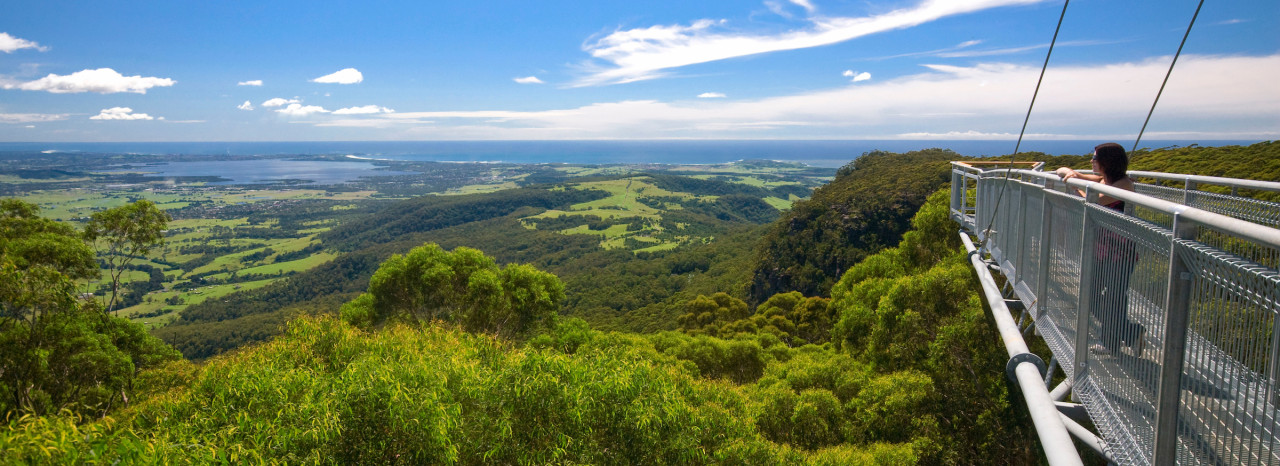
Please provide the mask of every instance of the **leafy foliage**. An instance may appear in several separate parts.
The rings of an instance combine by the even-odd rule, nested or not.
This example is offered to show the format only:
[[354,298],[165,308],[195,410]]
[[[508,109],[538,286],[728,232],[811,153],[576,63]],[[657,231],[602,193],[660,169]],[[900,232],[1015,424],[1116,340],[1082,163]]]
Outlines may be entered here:
[[830,330],[834,323],[834,317],[829,306],[829,299],[814,297],[806,298],[798,292],[776,294],[759,306],[753,315],[747,312],[747,303],[720,292],[712,297],[700,296],[686,304],[687,313],[681,316],[678,321],[687,333],[694,335],[706,335],[724,338],[733,338],[742,335],[770,334],[793,348],[811,343],[824,343],[830,340]]
[[760,244],[749,293],[755,303],[781,292],[798,291],[807,296],[826,296],[840,274],[874,252],[896,243],[907,227],[907,221],[923,203],[927,196],[949,181],[949,161],[965,158],[949,150],[931,149],[901,154],[878,151],[864,154],[839,171],[835,180],[815,190],[811,199],[795,203],[792,209],[776,222]]
[[564,285],[557,277],[528,265],[514,264],[499,268],[493,259],[474,249],[460,247],[448,253],[433,242],[411,250],[406,256],[394,255],[382,264],[370,280],[369,291],[343,306],[342,315],[344,320],[360,327],[369,328],[392,323],[422,324],[437,321],[455,322],[472,332],[486,332],[508,337],[522,333],[536,324],[549,321],[557,312],[564,297]]
[[[0,394],[0,413],[7,415],[18,413],[46,414],[67,410],[72,413],[101,416],[120,404],[128,403],[132,383],[138,371],[179,357],[177,352],[150,335],[139,325],[104,314],[95,302],[76,299],[75,280],[96,276],[98,271],[90,249],[73,228],[39,217],[37,206],[13,199],[0,200]],[[122,244],[123,249],[136,250],[137,246]]]
[[107,269],[111,283],[110,298],[104,306],[108,310],[115,309],[120,288],[121,276],[135,258],[146,256],[153,248],[164,243],[163,231],[171,217],[149,200],[140,200],[121,206],[93,213],[85,227],[84,235],[85,239],[99,248],[98,254],[107,264]]
[[167,366],[151,381],[166,388],[118,420],[79,426],[56,417],[18,420],[0,437],[0,441],[17,461],[134,461],[189,462],[392,463],[533,464],[566,463],[616,464],[799,463],[841,464],[846,463],[911,464],[916,456],[909,445],[874,444],[866,448],[843,446],[810,453],[766,440],[755,428],[752,399],[740,389],[692,378],[681,366],[659,363],[622,343],[573,356],[537,350],[513,350],[494,338],[435,327],[391,326],[370,335],[331,318],[305,318],[293,321],[286,334],[263,346],[216,360],[194,371],[185,366]]

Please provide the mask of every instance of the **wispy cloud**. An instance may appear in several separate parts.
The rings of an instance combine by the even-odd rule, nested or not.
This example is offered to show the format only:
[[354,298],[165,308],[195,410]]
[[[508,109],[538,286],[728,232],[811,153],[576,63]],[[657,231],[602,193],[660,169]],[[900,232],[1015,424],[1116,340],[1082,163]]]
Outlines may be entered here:
[[40,51],[47,51],[48,47],[42,46],[35,42],[12,36],[5,32],[0,32],[0,52],[9,53],[19,50],[28,48]]
[[717,92],[707,92],[698,95],[697,97],[705,99],[712,98],[725,98],[726,96],[725,94]]
[[[753,100],[702,99],[674,102],[639,100],[600,103],[573,108],[537,111],[445,111],[385,113],[372,118],[398,122],[405,138],[500,139],[684,138],[819,138],[884,139],[891,138],[1012,139],[1017,134],[1040,67],[988,63],[969,66],[929,65],[920,73],[883,81],[801,94]],[[1275,122],[1280,120],[1280,89],[1271,84],[1271,77],[1280,74],[1280,54],[1265,56],[1184,56],[1164,95],[1148,133],[1191,134],[1207,139],[1280,138]],[[1044,139],[1128,139],[1136,133],[1167,67],[1169,56],[1137,62],[1060,66],[1046,76],[1028,129],[1034,137]],[[351,125],[380,126],[375,123],[355,123]]]
[[514,82],[522,84],[543,84],[544,82],[536,76],[529,76],[525,77],[520,77],[514,78]]
[[911,27],[950,16],[1003,6],[1036,3],[1043,0],[926,0],[914,6],[867,17],[811,17],[807,28],[771,34],[736,33],[726,29],[727,21],[704,19],[685,25],[663,25],[616,31],[582,47],[593,57],[608,64],[588,63],[582,67],[588,74],[577,80],[573,85],[586,86],[624,83],[661,77],[674,68],[744,56],[828,45],[872,34]]
[[[976,40],[970,40],[951,47],[872,58],[870,60],[884,60],[911,57],[930,57],[951,58],[984,57],[1015,54],[1040,49],[1046,49],[1049,45],[1048,43],[995,49],[973,50],[974,46],[980,45],[984,41]],[[1055,47],[1067,47],[1104,45],[1118,43],[1122,41],[1083,40],[1063,41],[1057,43]]]
[[19,124],[24,123],[43,122],[65,120],[70,114],[52,114],[30,113],[0,113],[0,123],[10,123]]
[[254,106],[252,105],[250,101],[246,100],[245,102],[238,106],[237,107],[238,109],[245,110],[254,110]]
[[263,80],[250,80],[248,81],[241,81],[236,84],[239,86],[263,86]]
[[814,5],[808,0],[789,0],[790,2],[803,8],[809,13],[813,13],[816,9]]
[[126,92],[130,93],[145,94],[147,90],[156,87],[167,87],[172,86],[177,82],[173,79],[165,78],[134,76],[124,76],[110,68],[102,68],[94,70],[84,70],[67,75],[50,74],[43,78],[33,81],[17,84],[4,84],[4,88],[9,89],[15,88],[32,91],[46,91],[52,93],[74,93],[93,92],[105,94]]
[[331,112],[336,115],[372,114],[385,113],[392,113],[396,111],[386,107],[382,107],[375,105],[364,105],[366,106],[342,108]]
[[312,81],[318,83],[353,84],[359,83],[363,81],[363,74],[354,68],[347,68],[330,74],[313,79]]
[[133,109],[128,107],[115,107],[101,110],[99,114],[95,116],[91,116],[90,119],[97,120],[153,120],[155,118],[145,113],[133,113]]
[[291,103],[286,107],[274,111],[289,116],[305,116],[317,113],[328,113],[329,111],[319,106],[308,105],[304,106],[298,103]]
[[290,104],[297,104],[301,102],[300,100],[296,99],[286,99],[277,97],[265,101],[260,105],[267,108],[283,106]]

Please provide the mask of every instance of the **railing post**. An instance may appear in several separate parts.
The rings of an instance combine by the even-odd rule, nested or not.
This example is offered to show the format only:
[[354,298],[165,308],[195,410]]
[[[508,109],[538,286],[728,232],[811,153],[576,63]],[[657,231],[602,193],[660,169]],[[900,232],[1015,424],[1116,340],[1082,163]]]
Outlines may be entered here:
[[1197,183],[1189,178],[1185,180],[1184,187],[1184,193],[1182,205],[1191,206],[1193,198],[1192,194],[1197,188]]
[[1074,386],[1079,387],[1084,386],[1084,380],[1088,373],[1087,365],[1089,349],[1088,337],[1091,324],[1090,296],[1094,293],[1093,286],[1093,259],[1095,238],[1094,229],[1090,225],[1090,209],[1088,204],[1097,200],[1098,195],[1086,186],[1084,195],[1082,219],[1082,233],[1079,262],[1081,271],[1077,300],[1077,318],[1075,350],[1075,379]]
[[1053,231],[1052,227],[1053,219],[1052,204],[1049,200],[1047,183],[1042,189],[1042,218],[1040,236],[1040,259],[1038,267],[1037,282],[1034,317],[1038,319],[1044,314],[1048,296],[1048,289],[1052,242]]
[[1273,317],[1271,348],[1269,357],[1270,365],[1268,369],[1269,382],[1265,400],[1270,400],[1276,404],[1276,394],[1277,388],[1280,388],[1280,316]]
[[1017,211],[1018,233],[1016,239],[1017,245],[1012,252],[1016,256],[1016,260],[1012,261],[1014,271],[1013,282],[1015,289],[1017,284],[1024,281],[1025,271],[1024,273],[1025,259],[1029,245],[1028,225],[1026,215],[1027,208],[1026,195],[1026,183],[1020,179],[1014,183],[1017,185],[1017,195],[1016,200],[1018,207]]
[[955,215],[958,221],[963,221],[963,207],[961,201],[961,197],[965,191],[963,187],[963,181],[965,177],[960,172],[954,162],[951,167],[951,195],[950,206],[953,217]]
[[1170,465],[1177,461],[1177,428],[1180,408],[1181,382],[1184,367],[1190,305],[1191,271],[1178,250],[1183,247],[1178,240],[1194,238],[1196,227],[1180,219],[1179,213],[1174,213],[1170,249],[1170,260],[1165,303],[1166,313],[1163,332],[1163,344],[1160,360],[1160,370],[1156,398],[1156,418],[1153,451],[1153,465]]

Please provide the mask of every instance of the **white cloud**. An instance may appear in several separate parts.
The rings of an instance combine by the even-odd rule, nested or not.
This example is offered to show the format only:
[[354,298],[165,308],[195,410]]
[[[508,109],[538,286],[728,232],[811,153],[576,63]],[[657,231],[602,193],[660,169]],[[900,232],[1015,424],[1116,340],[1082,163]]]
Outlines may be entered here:
[[[630,101],[598,103],[574,108],[537,111],[458,111],[406,112],[378,115],[373,118],[397,121],[405,138],[499,139],[716,138],[886,139],[890,138],[1013,139],[1020,128],[1039,73],[1039,67],[988,63],[965,67],[932,65],[917,74],[858,86],[841,86],[822,91],[752,100]],[[1280,139],[1280,89],[1271,82],[1280,73],[1280,54],[1265,56],[1200,56],[1184,54],[1162,97],[1146,136],[1194,139]],[[1046,76],[1027,131],[1035,138],[1125,140],[1135,136],[1168,67],[1168,56],[1137,62],[1060,66]]]
[[589,73],[574,82],[576,86],[617,84],[661,77],[670,69],[696,64],[765,53],[829,45],[872,34],[911,27],[950,16],[1003,6],[1036,3],[1044,0],[926,0],[917,5],[874,16],[860,17],[814,17],[807,28],[771,34],[736,33],[722,30],[727,21],[699,20],[687,25],[663,25],[616,31],[583,47],[591,56],[608,64],[590,63],[582,67]]
[[239,109],[244,110],[254,110],[254,108],[250,101],[246,100],[243,104],[242,104],[236,107]]
[[263,102],[260,106],[269,108],[282,106],[290,104],[297,104],[301,101],[297,99],[285,99],[276,97]]
[[788,0],[792,3],[803,8],[810,13],[814,12],[816,9],[814,5],[808,0]]
[[535,76],[529,76],[525,77],[520,77],[514,78],[514,82],[522,84],[543,84],[544,82]]
[[697,95],[698,98],[725,98],[726,96],[725,94],[717,92],[708,92]]
[[5,32],[0,32],[0,52],[11,53],[18,50],[30,48],[40,51],[47,51],[49,47],[41,46],[35,42],[12,36]]
[[306,106],[296,103],[291,103],[286,107],[274,111],[290,116],[305,116],[316,113],[328,113],[329,111],[319,106],[308,105]]
[[242,81],[237,83],[238,86],[263,86],[263,80],[250,80],[248,81]]
[[865,72],[857,73],[852,70],[845,70],[842,74],[842,76],[852,78],[851,81],[856,82],[866,81],[871,79],[871,76],[869,72]]
[[145,113],[132,113],[133,109],[126,107],[114,107],[109,109],[103,109],[98,115],[90,117],[90,119],[97,120],[151,120],[156,119]]
[[47,91],[51,93],[72,93],[95,92],[104,94],[125,92],[141,94],[145,94],[148,89],[155,87],[166,87],[174,85],[177,81],[167,78],[132,76],[124,76],[110,68],[102,68],[94,70],[84,70],[63,76],[54,74],[50,74],[43,78],[37,80],[15,85],[5,84],[6,89],[15,87],[22,90],[39,91]]
[[375,105],[366,105],[366,106],[342,108],[331,112],[336,115],[367,114],[388,113],[392,113],[395,111],[386,107],[382,107]]
[[323,76],[313,79],[312,81],[318,83],[353,84],[363,82],[363,75],[357,70],[353,68],[346,68],[328,75]]
[[50,114],[28,113],[14,113],[8,114],[4,113],[0,113],[0,123],[24,123],[43,122],[64,120],[70,115],[66,114]]

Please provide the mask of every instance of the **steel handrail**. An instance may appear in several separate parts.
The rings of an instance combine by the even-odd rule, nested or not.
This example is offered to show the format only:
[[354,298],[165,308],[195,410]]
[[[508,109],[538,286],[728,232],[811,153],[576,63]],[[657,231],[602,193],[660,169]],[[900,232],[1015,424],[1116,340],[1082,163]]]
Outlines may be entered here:
[[[983,241],[982,253],[988,253],[1026,308],[1055,353],[1048,366],[1052,370],[1058,357],[1066,358],[1060,366],[1070,377],[1048,397],[1059,400],[1069,389],[1076,393],[1108,440],[1119,464],[1172,464],[1186,454],[1207,455],[1198,461],[1280,461],[1280,394],[1280,307],[1280,277],[1275,266],[1280,247],[1280,229],[1252,222],[1249,211],[1217,210],[1212,204],[1199,208],[1144,194],[1081,179],[1062,180],[1052,172],[952,163],[951,216]],[[1140,258],[1144,257],[1140,285],[1120,280],[1120,292],[1142,302],[1137,309],[1151,339],[1138,332],[1138,342],[1152,341],[1157,352],[1144,359],[1141,351],[1119,362],[1095,355],[1099,340],[1105,342],[1108,320],[1094,312],[1122,312],[1090,300],[1117,292],[1101,280],[1131,275]],[[1157,173],[1152,178],[1185,183],[1185,203],[1192,204],[1197,185],[1231,186],[1232,194],[1212,194],[1228,202],[1249,202],[1252,208],[1270,209],[1270,203],[1236,195],[1237,188],[1280,192],[1280,183]],[[1146,252],[1118,260],[1130,263],[1127,273],[1097,265],[1096,249],[1104,235],[1121,235],[1142,243],[1123,243]],[[1224,396],[1238,397],[1242,405],[1189,405],[1205,394],[1192,394],[1183,382],[1203,384],[1209,379]],[[1232,444],[1244,450],[1226,450],[1205,446],[1214,441],[1207,419],[1232,423]],[[1233,342],[1248,325],[1271,327],[1271,335],[1243,346]],[[1097,205],[1100,195],[1124,201],[1129,217]],[[1144,398],[1109,399],[1117,385],[1147,387],[1127,394]],[[997,316],[997,327],[1012,357],[1010,338]],[[1008,311],[992,301],[991,312],[1008,317]],[[1031,365],[1011,359],[1007,371]],[[1037,410],[1036,403],[1028,398],[1028,409]],[[1129,172],[1143,178],[1152,172]]]
[[[1083,190],[1087,193],[1094,192],[1127,202],[1153,209],[1158,212],[1176,216],[1181,218],[1212,229],[1239,235],[1245,238],[1273,247],[1280,248],[1280,230],[1208,211],[1171,202],[1150,196],[1091,181],[1074,178],[1064,181],[1052,172],[1045,172],[1024,170],[994,169],[983,173],[997,173],[1009,171],[1022,175],[1040,178],[1060,183]],[[1280,183],[1269,183],[1279,186]]]

